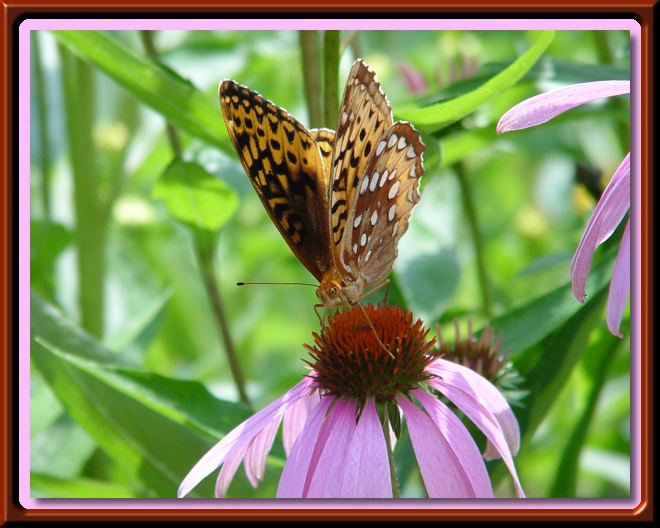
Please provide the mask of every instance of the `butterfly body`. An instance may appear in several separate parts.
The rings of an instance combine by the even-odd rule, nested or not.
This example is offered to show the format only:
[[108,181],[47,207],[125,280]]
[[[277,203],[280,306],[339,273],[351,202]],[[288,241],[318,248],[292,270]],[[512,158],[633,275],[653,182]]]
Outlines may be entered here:
[[386,281],[397,253],[398,240],[406,230],[412,209],[419,200],[419,180],[423,172],[422,157],[424,146],[418,132],[407,122],[393,122],[389,104],[373,72],[361,59],[353,64],[345,89],[336,133],[327,129],[307,129],[284,110],[253,91],[230,80],[221,82],[219,93],[221,107],[228,131],[245,171],[273,222],[295,255],[320,283],[316,293],[326,307],[358,303],[367,290],[381,285]]

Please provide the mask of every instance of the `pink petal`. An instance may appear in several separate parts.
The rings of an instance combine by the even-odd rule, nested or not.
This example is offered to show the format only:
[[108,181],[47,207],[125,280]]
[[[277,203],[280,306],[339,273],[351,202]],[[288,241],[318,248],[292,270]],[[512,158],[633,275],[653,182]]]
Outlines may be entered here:
[[351,441],[346,459],[343,465],[345,469],[342,477],[340,497],[345,498],[392,498],[392,491],[388,457],[383,428],[378,417],[374,400],[369,398],[366,402]]
[[595,248],[610,236],[619,224],[630,205],[630,155],[629,152],[617,169],[602,195],[593,212],[571,262],[571,275],[574,295],[579,302],[585,302],[585,285],[590,268]]
[[204,455],[195,465],[181,483],[178,492],[178,498],[186,495],[202,480],[223,463],[228,456],[237,451],[245,453],[250,441],[274,420],[278,421],[287,408],[296,401],[307,394],[313,380],[305,378],[281,397],[270,404],[240,424],[231,431]]
[[304,426],[311,412],[320,401],[319,391],[315,391],[308,396],[300,399],[288,409],[284,416],[282,430],[284,448],[287,458],[294,443]]
[[[309,484],[303,492],[305,498],[341,498],[341,483],[348,453],[348,448],[356,428],[356,422],[355,418],[356,408],[355,402],[351,400],[337,399],[335,404],[329,413],[323,428],[317,441],[317,445],[310,464],[310,477]],[[318,452],[318,462],[313,464]],[[325,435],[325,442],[322,440]]]
[[620,331],[620,325],[628,298],[630,287],[630,219],[626,225],[622,238],[616,259],[609,290],[607,310],[607,326],[611,333],[623,339],[623,335]]
[[268,426],[251,441],[245,455],[244,465],[246,476],[253,487],[256,488],[259,482],[263,479],[267,456],[270,451],[280,424],[281,419],[277,419],[270,422]]
[[419,389],[413,392],[445,439],[464,469],[476,496],[482,498],[493,498],[493,490],[484,461],[474,440],[463,424],[448,407],[424,390]]
[[456,456],[441,433],[427,414],[416,407],[406,396],[400,395],[396,399],[404,414],[415,454],[429,498],[477,498],[477,494],[471,485],[470,479],[466,473],[461,462]]
[[402,76],[409,91],[415,94],[419,94],[425,92],[427,88],[427,84],[425,79],[419,71],[407,64],[402,63],[397,65],[397,69]]
[[215,483],[215,498],[224,498],[227,490],[234,476],[244,457],[248,447],[245,443],[230,452],[223,463]]
[[302,498],[304,488],[309,472],[311,460],[321,428],[325,421],[327,411],[334,399],[333,397],[324,397],[314,408],[292,447],[281,475],[276,496],[280,498]]
[[[439,391],[457,406],[485,435],[489,442],[489,446],[496,451],[503,460],[512,477],[517,496],[521,498],[525,496],[517,474],[510,450],[503,433],[494,415],[479,401],[470,396],[465,392],[453,386],[441,379],[437,378],[429,381],[429,385]],[[484,454],[484,458],[488,459]]]
[[508,110],[500,119],[497,125],[497,134],[515,130],[524,129],[544,123],[566,111],[586,103],[607,97],[626,94],[630,92],[630,81],[598,81],[571,85],[544,93],[525,100]]
[[[485,407],[495,418],[503,434],[510,451],[514,455],[518,452],[520,444],[520,432],[517,420],[507,401],[497,387],[471,369],[443,359],[438,359],[426,368],[430,371],[439,374],[445,382],[463,391]],[[493,453],[487,449],[485,455],[487,460],[494,458]]]

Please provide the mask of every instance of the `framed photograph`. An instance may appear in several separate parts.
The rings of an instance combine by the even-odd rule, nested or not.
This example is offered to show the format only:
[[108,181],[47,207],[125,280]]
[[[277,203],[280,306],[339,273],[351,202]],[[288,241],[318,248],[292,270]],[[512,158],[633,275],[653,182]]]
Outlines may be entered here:
[[326,15],[277,6],[257,17],[236,6],[115,8],[102,11],[53,5],[49,10],[7,7],[3,31],[7,49],[6,204],[7,290],[6,419],[14,435],[5,437],[7,504],[2,520],[89,518],[216,519],[419,518],[640,518],[649,517],[649,431],[648,236],[650,153],[649,79],[650,11],[561,12],[459,12],[455,6],[391,7],[381,18],[337,3]]

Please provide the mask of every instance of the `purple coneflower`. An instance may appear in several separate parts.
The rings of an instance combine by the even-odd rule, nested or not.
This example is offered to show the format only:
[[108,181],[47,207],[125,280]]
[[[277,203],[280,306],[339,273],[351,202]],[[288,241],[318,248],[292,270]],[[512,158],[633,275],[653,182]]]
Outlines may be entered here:
[[[585,302],[585,285],[596,247],[609,238],[620,223],[630,206],[630,153],[628,153],[617,169],[598,202],[590,219],[571,262],[571,276],[574,295],[579,302]],[[586,103],[603,98],[630,93],[630,81],[599,81],[571,85],[529,98],[515,106],[505,113],[498,122],[497,131],[499,133],[531,127],[545,122],[566,111]],[[620,244],[610,284],[607,309],[607,326],[612,334],[623,337],[620,331],[620,325],[628,298],[630,285],[630,223],[628,219]]]
[[[333,315],[321,335],[313,334],[315,345],[306,347],[310,354],[311,373],[281,397],[232,430],[197,463],[182,482],[177,496],[183,497],[205,477],[221,466],[215,489],[216,496],[223,497],[242,461],[248,479],[255,488],[263,477],[267,455],[282,422],[283,441],[287,459],[281,475],[277,492],[277,498],[391,498],[398,495],[396,476],[392,468],[392,445],[395,439],[392,423],[405,419],[423,481],[429,498],[488,498],[494,495],[484,459],[502,458],[512,476],[517,496],[524,497],[512,458],[518,449],[520,437],[517,421],[505,399],[496,387],[471,369],[439,357],[420,320],[413,322],[413,315],[398,307],[369,305],[364,308],[374,328],[367,321],[360,306]],[[483,457],[467,429],[446,403],[444,397],[483,431],[488,443]]]

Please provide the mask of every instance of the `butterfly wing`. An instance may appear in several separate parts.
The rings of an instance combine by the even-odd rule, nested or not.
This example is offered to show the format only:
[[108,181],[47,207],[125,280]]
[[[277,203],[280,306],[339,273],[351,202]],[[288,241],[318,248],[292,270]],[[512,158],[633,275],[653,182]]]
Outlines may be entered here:
[[353,63],[343,95],[332,156],[332,175],[329,199],[330,209],[330,224],[333,261],[337,269],[345,276],[348,272],[342,265],[340,254],[340,244],[344,235],[350,207],[354,199],[359,177],[364,172],[367,161],[376,148],[376,144],[383,134],[392,124],[392,113],[387,99],[375,77],[375,73],[360,58]]
[[341,257],[344,267],[350,270],[355,279],[359,277],[365,280],[366,287],[379,285],[390,274],[397,252],[398,241],[407,229],[412,210],[419,200],[419,184],[423,171],[423,159],[424,145],[418,132],[408,122],[395,122],[376,143],[374,151],[367,161],[365,169],[358,180],[357,195],[349,212],[345,234],[341,244]]
[[245,172],[275,225],[295,255],[319,282],[324,272],[333,264],[329,251],[328,206],[328,176],[325,168],[329,166],[330,146],[334,138],[331,131],[322,130],[309,131],[282,108],[278,107],[255,92],[230,80],[226,80],[221,83],[219,91],[220,104],[228,132]]

